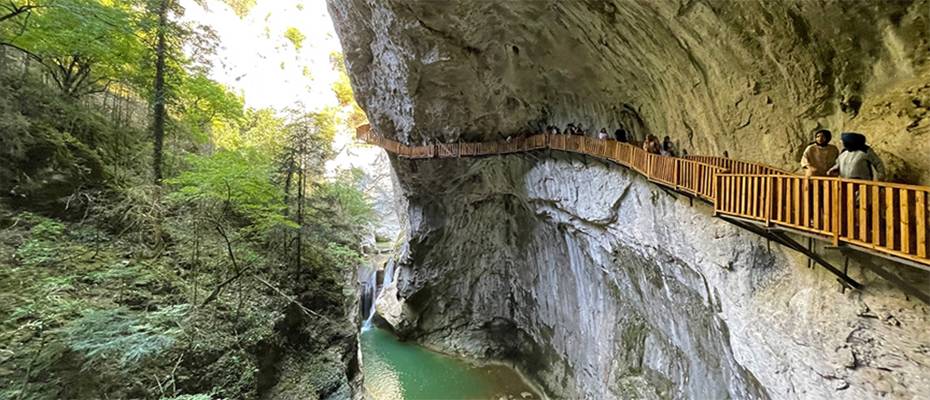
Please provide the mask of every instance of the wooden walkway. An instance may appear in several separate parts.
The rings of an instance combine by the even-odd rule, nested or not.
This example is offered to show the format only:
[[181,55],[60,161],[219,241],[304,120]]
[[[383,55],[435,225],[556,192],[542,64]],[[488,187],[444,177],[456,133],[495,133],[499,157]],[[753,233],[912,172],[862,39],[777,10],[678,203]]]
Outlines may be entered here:
[[581,136],[538,134],[505,142],[460,143],[410,146],[373,134],[368,124],[357,128],[357,139],[381,147],[402,158],[415,159],[471,157],[507,154],[547,149],[579,153],[611,161],[636,171],[659,185],[713,204],[715,216],[738,222],[742,226],[752,224],[762,228],[764,232],[791,232],[892,259],[897,262],[930,271],[930,259],[928,255],[928,199],[930,187],[827,177],[808,178],[766,165],[719,157],[706,156],[672,157],[651,154],[630,144]]

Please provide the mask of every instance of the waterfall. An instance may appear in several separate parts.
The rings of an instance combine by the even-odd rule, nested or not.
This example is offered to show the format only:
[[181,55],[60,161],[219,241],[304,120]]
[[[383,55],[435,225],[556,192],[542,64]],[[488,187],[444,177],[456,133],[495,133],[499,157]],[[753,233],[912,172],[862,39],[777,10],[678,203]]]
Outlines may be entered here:
[[394,263],[393,258],[387,262],[385,267],[384,274],[381,287],[383,291],[389,284],[393,283]]
[[370,328],[372,319],[375,312],[375,306],[377,295],[378,286],[377,277],[377,269],[373,269],[368,279],[364,283],[362,290],[361,296],[362,318],[364,318],[364,322],[362,328],[363,330]]
[[[365,330],[371,327],[372,321],[376,311],[376,305],[379,292],[379,287],[377,276],[377,269],[374,268],[368,280],[363,285],[361,297],[362,317],[364,321],[361,329]],[[385,264],[384,274],[380,285],[380,289],[383,290],[393,281],[394,267],[394,263],[392,259]]]

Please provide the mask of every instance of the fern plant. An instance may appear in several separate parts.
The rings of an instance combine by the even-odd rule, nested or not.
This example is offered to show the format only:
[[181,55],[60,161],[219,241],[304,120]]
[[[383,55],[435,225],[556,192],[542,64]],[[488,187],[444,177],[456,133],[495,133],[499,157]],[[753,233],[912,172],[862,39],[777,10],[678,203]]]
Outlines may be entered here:
[[87,312],[80,318],[66,325],[62,330],[70,349],[83,355],[88,361],[84,368],[96,366],[103,362],[117,361],[122,368],[136,366],[149,359],[165,353],[173,346],[181,332],[176,324],[188,310],[187,305],[170,307],[138,317],[132,315],[126,309],[96,310]]

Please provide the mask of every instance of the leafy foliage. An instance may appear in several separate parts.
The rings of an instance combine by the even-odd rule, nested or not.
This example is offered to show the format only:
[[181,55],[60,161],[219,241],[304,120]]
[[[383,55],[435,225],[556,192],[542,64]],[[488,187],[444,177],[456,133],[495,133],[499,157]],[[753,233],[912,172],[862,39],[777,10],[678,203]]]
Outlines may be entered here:
[[300,51],[306,38],[304,34],[296,27],[290,27],[286,29],[284,34],[285,38],[292,43],[296,50]]
[[235,14],[241,18],[243,18],[248,15],[252,8],[254,8],[257,3],[256,0],[225,0],[225,3],[231,7]]
[[9,45],[27,50],[45,67],[63,93],[72,96],[78,96],[98,90],[109,82],[119,80],[121,76],[130,74],[137,70],[144,53],[144,44],[133,30],[137,25],[137,20],[131,7],[126,2],[106,2],[98,0],[51,0],[46,4],[33,10],[29,18],[16,19],[14,24],[0,26],[0,38]]
[[[351,301],[346,269],[361,262],[358,242],[372,213],[364,195],[357,190],[359,173],[351,170],[328,178],[326,163],[334,155],[333,141],[355,106],[347,76],[340,82],[340,107],[311,111],[298,108],[282,116],[270,109],[246,109],[243,96],[210,79],[208,56],[216,42],[211,30],[178,21],[184,11],[176,0],[15,0],[0,3],[0,44],[32,53],[26,69],[0,62],[0,224],[0,374],[1,398],[31,399],[152,398],[198,400],[217,398],[268,398],[267,389],[277,383],[279,358],[299,353],[313,369],[313,389],[325,394],[345,378],[339,364],[345,342],[354,329],[344,312]],[[139,99],[154,100],[154,42],[160,27],[167,29],[166,92],[165,173],[168,187],[150,184],[152,144],[146,121],[112,121],[89,94],[109,88]],[[241,17],[254,7],[255,0],[227,0]],[[307,39],[294,27],[285,36],[299,50]],[[167,26],[160,26],[156,11],[160,4],[169,4]],[[318,355],[335,348],[334,356],[323,359]]]
[[257,232],[266,231],[276,226],[290,224],[283,216],[284,205],[282,191],[271,183],[271,167],[267,159],[255,152],[246,151],[236,152],[223,150],[209,156],[195,156],[190,159],[191,169],[168,182],[177,187],[177,191],[171,194],[170,198],[177,201],[195,203],[212,210],[230,209],[247,219],[250,223],[250,229]]
[[237,127],[243,118],[244,99],[233,93],[226,87],[208,78],[202,72],[191,76],[184,76],[177,95],[178,110],[181,117],[180,123],[197,141],[206,142],[210,139],[210,132],[218,127],[220,131],[227,126]]
[[346,125],[353,128],[367,122],[367,117],[361,107],[357,104],[346,69],[344,55],[338,52],[334,52],[330,54],[330,62],[333,69],[339,74],[336,80],[333,84],[332,89],[340,105],[347,110]]
[[357,168],[343,171],[333,179],[322,183],[316,193],[314,200],[330,206],[330,211],[336,214],[335,220],[344,222],[351,226],[363,226],[371,222],[373,215],[372,206],[363,194],[358,188],[365,172]]

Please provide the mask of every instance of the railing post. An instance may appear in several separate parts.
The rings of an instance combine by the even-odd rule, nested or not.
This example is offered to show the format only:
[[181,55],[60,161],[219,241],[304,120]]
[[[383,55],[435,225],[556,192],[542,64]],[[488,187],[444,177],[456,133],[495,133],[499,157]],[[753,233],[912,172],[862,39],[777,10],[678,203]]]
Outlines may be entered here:
[[831,181],[831,186],[832,194],[831,199],[832,203],[831,208],[832,221],[831,228],[833,236],[833,246],[839,246],[839,239],[842,229],[839,222],[842,220],[840,210],[840,182],[837,178]]
[[766,226],[771,226],[772,203],[773,187],[774,182],[773,176],[769,175],[765,177],[766,193],[764,201],[764,205],[765,209],[764,212],[765,222]]
[[676,158],[675,160],[674,158],[674,167],[673,182],[675,189],[675,190],[679,190],[680,186],[679,173],[680,168],[679,167],[682,160]]
[[698,166],[701,164],[695,163],[691,163],[691,181],[694,185],[694,195],[701,198],[701,186],[700,175],[698,175]]

